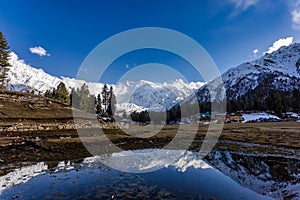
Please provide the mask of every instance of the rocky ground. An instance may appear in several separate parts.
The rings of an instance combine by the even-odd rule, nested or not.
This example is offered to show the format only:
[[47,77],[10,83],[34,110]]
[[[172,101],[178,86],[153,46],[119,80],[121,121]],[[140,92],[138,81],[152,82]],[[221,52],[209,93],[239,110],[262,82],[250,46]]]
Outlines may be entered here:
[[[0,132],[0,165],[2,174],[5,173],[3,167],[9,164],[24,162],[46,161],[74,159],[90,156],[91,155],[87,150],[78,135],[77,130],[58,130],[44,131],[22,132]],[[214,148],[214,151],[227,151],[240,154],[255,155],[262,155],[275,156],[279,155],[290,158],[300,158],[300,131],[298,122],[284,122],[280,123],[225,124],[222,134],[217,144]],[[179,126],[175,125],[166,125],[159,133],[154,136],[147,138],[137,138],[127,134],[119,129],[103,129],[106,136],[112,142],[120,148],[125,150],[132,149],[155,148],[160,148],[164,147],[173,139],[177,132]],[[207,130],[208,126],[201,125],[189,149],[195,151],[200,149],[202,142]],[[97,136],[99,129],[83,129],[89,134],[86,134],[84,140],[91,143],[97,139],[97,145],[101,146],[102,138]],[[189,138],[189,127],[186,127],[186,137]],[[103,138],[103,143],[106,141]]]

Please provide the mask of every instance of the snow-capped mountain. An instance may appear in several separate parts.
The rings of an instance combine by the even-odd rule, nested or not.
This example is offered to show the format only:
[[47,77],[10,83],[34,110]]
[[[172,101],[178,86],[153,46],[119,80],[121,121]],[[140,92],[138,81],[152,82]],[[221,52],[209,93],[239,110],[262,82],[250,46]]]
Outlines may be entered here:
[[19,60],[18,56],[14,53],[12,52],[10,57],[10,61],[9,61],[11,65],[10,69],[8,73],[9,85],[10,83],[9,88],[10,90],[21,91],[26,91],[33,90],[43,92],[47,91],[46,90],[58,85],[60,83],[61,79],[50,75],[46,73],[41,69],[36,69],[26,64],[23,60]]
[[[117,98],[117,112],[121,113],[123,111],[129,113],[136,110],[148,109],[149,110],[162,110],[171,107],[191,94],[205,83],[201,82],[196,82],[186,83],[180,79],[178,79],[171,83],[155,83],[143,80],[136,82],[128,81],[124,83],[119,83],[113,86],[115,94]],[[84,84],[84,83],[88,85],[91,94],[96,95],[102,91],[103,83],[87,82],[83,80],[78,80],[73,78],[61,77],[56,77],[48,74],[41,69],[36,69],[27,64],[22,60],[20,60],[16,54],[11,52],[10,62],[12,66],[8,74],[9,82],[9,89],[17,91],[30,91],[32,90],[43,93],[47,90],[57,87],[60,82],[64,82],[67,88],[78,88]]]
[[[221,76],[226,90],[226,95],[231,99],[244,95],[249,91],[253,91],[259,87],[263,88],[267,92],[268,89],[274,89],[284,91],[291,91],[294,89],[299,89],[300,83],[300,43],[294,43],[289,46],[285,46],[276,51],[275,51],[270,54],[266,54],[259,59],[249,62],[244,63],[227,71]],[[221,84],[220,79],[215,79],[200,88],[197,93],[198,98],[203,101],[206,101],[209,95],[208,88],[211,87],[217,90],[210,93],[220,92]],[[224,97],[224,95],[219,95],[216,99]]]

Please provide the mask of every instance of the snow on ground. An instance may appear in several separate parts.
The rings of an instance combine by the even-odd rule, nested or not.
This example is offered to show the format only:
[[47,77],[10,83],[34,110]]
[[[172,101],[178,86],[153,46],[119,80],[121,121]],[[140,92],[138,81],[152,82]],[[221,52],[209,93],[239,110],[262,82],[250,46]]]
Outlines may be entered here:
[[246,114],[242,114],[242,116],[244,120],[241,122],[243,123],[251,121],[256,121],[262,119],[273,119],[280,120],[280,118],[274,115],[268,114],[264,112],[260,112],[262,113],[254,113]]
[[295,118],[299,118],[299,115],[297,113],[291,112],[286,112],[286,114],[291,115],[291,117]]

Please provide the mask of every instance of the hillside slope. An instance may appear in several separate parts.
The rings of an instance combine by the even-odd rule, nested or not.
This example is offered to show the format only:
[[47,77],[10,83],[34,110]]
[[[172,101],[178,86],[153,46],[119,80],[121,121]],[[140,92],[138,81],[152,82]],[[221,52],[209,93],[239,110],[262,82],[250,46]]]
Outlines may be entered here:
[[57,101],[28,93],[9,91],[0,90],[0,117],[2,120],[12,118],[28,119],[37,118],[37,119],[42,118],[72,118],[72,109],[67,105],[61,103]]
[[[299,90],[300,86],[300,43],[295,43],[291,45],[282,47],[278,50],[264,56],[259,59],[249,62],[244,63],[228,70],[222,74],[222,78],[228,99],[235,99],[248,93],[252,96],[266,97],[260,95],[267,95],[270,90],[288,91],[290,92],[295,89]],[[199,101],[209,101],[209,94],[208,90],[209,86],[216,88],[222,87],[216,78],[215,79],[198,89],[197,94]],[[222,99],[225,95],[219,95],[218,98]]]

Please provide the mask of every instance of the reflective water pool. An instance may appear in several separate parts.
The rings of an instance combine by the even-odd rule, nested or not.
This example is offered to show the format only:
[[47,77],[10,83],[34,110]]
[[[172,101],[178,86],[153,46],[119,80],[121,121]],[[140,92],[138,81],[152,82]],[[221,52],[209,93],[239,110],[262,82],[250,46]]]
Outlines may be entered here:
[[102,156],[86,158],[82,160],[74,162],[67,161],[56,163],[38,163],[34,165],[23,167],[0,178],[1,190],[1,199],[252,199],[269,199],[268,197],[260,195],[249,189],[242,187],[230,178],[212,167],[200,158],[197,153],[187,151],[152,149],[127,151]]

